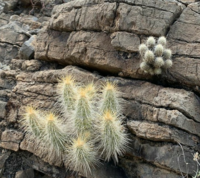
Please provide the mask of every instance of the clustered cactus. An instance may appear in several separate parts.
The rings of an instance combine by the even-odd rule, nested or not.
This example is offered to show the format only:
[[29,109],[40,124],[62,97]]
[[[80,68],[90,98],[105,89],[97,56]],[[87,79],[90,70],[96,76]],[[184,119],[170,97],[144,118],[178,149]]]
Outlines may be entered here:
[[39,141],[43,141],[49,149],[49,156],[53,155],[60,158],[64,155],[66,164],[69,165],[69,169],[80,172],[86,175],[92,173],[92,169],[98,166],[100,158],[108,162],[111,158],[116,162],[118,162],[118,155],[122,155],[125,151],[128,143],[127,134],[122,122],[121,105],[122,104],[117,86],[113,83],[108,81],[101,88],[101,92],[98,90],[94,83],[89,83],[88,85],[84,86],[80,83],[75,82],[75,80],[70,74],[60,80],[58,87],[59,105],[62,110],[61,117],[52,112],[42,112],[30,106],[27,107],[23,118],[20,120],[24,131],[31,134]]
[[165,37],[163,36],[157,40],[157,44],[154,37],[149,37],[146,42],[146,44],[141,44],[139,47],[139,51],[143,61],[140,65],[140,69],[142,70],[146,73],[148,73],[152,75],[158,75],[162,73],[162,70],[172,67],[173,63],[171,58],[172,54],[170,49],[166,49],[166,46],[167,42]]

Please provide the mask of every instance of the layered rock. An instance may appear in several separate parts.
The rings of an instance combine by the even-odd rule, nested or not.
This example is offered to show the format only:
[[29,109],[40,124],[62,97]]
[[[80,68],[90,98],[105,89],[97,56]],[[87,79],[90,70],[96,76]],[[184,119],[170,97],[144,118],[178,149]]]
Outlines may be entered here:
[[[0,51],[2,50],[0,61],[10,66],[11,70],[0,71],[0,147],[8,151],[0,150],[0,171],[9,164],[9,159],[20,158],[18,165],[25,161],[27,166],[44,173],[52,177],[61,178],[73,176],[70,172],[65,171],[69,168],[65,163],[65,158],[59,159],[47,157],[48,150],[43,143],[39,143],[30,135],[22,133],[19,121],[23,114],[25,106],[32,105],[39,109],[46,110],[58,109],[56,103],[58,99],[57,90],[58,78],[70,73],[79,81],[85,83],[92,81],[98,85],[109,78],[117,83],[124,102],[123,112],[125,125],[130,138],[130,145],[124,157],[120,157],[119,165],[115,166],[110,163],[105,163],[99,168],[93,172],[93,178],[111,177],[120,178],[151,178],[179,178],[183,173],[190,177],[196,173],[196,163],[193,159],[193,154],[200,151],[200,127],[199,72],[198,66],[199,20],[199,4],[191,0],[149,0],[145,1],[139,0],[87,0],[79,1],[78,0],[55,6],[51,18],[48,23],[44,23],[44,28],[40,30],[42,24],[38,19],[25,17],[13,16],[8,18],[3,16],[0,21],[3,25],[0,29]],[[149,36],[158,37],[162,35],[167,36],[169,48],[172,49],[174,66],[159,76],[151,76],[144,73],[138,68],[141,62],[137,47]],[[17,55],[20,48],[20,56],[25,59],[14,59]],[[24,174],[17,168],[16,176]],[[31,51],[27,52],[22,49],[25,45]],[[37,39],[31,44],[31,36]],[[31,175],[34,175],[33,169],[29,170]],[[106,75],[115,75],[109,77]],[[67,65],[75,65],[65,67]]]

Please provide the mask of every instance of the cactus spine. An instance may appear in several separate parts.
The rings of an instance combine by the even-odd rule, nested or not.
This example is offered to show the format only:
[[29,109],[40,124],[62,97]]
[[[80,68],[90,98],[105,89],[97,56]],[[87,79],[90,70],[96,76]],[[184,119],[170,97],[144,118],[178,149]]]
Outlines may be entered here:
[[163,36],[157,40],[157,44],[155,38],[153,37],[149,37],[146,42],[146,44],[141,44],[139,47],[139,51],[143,61],[140,65],[140,69],[146,73],[148,73],[152,75],[160,75],[164,69],[168,69],[168,68],[172,67],[173,63],[171,59],[172,54],[170,49],[166,49],[167,39]]

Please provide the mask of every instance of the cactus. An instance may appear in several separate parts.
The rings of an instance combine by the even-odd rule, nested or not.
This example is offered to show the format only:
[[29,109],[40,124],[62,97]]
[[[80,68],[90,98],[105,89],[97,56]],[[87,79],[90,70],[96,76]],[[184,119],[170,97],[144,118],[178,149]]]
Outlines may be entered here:
[[165,37],[163,36],[159,38],[157,42],[157,43],[162,45],[164,48],[166,46],[167,42]]
[[166,49],[166,45],[167,43],[166,38],[162,36],[157,40],[157,44],[155,38],[153,37],[149,37],[146,42],[146,44],[141,44],[139,47],[139,51],[143,61],[140,65],[140,69],[146,73],[148,73],[152,75],[159,75],[161,74],[163,70],[168,69],[171,67],[172,67],[173,63],[171,59],[172,53],[170,49]]
[[75,108],[74,110],[71,118],[70,121],[72,128],[71,130],[75,132],[74,133],[79,135],[84,133],[88,131],[91,131],[92,127],[93,118],[95,117],[95,113],[93,105],[94,99],[96,92],[95,86],[92,82],[85,87],[81,87],[77,92],[77,97],[75,105],[76,110]]
[[67,115],[73,111],[75,107],[76,100],[77,86],[77,85],[74,80],[72,76],[71,75],[67,75],[67,76],[62,78],[59,83],[58,88],[58,93],[60,97],[59,98],[59,102],[61,106],[62,107],[65,114]]
[[103,95],[102,99],[100,101],[100,105],[99,110],[101,114],[108,110],[112,112],[113,113],[121,112],[122,108],[121,107],[121,100],[119,98],[119,91],[117,89],[116,85],[113,83],[107,81],[105,86],[104,87],[102,91]]
[[154,54],[151,50],[147,50],[145,53],[144,60],[146,63],[151,64],[154,62],[154,58],[155,58]]
[[125,151],[127,147],[128,139],[127,141],[127,136],[124,131],[125,130],[122,125],[122,123],[119,116],[116,115],[118,114],[113,114],[112,112],[108,110],[109,111],[105,111],[103,115],[100,119],[100,125],[99,123],[100,133],[100,150],[102,150],[101,154],[106,161],[110,160],[111,156],[115,162],[118,162],[118,155],[122,155]]
[[163,54],[164,47],[160,44],[159,44],[155,46],[155,51],[154,49],[155,55],[156,56],[161,57]]
[[43,129],[44,125],[42,121],[40,113],[31,106],[27,106],[25,109],[25,113],[23,118],[20,121],[20,122],[22,126],[23,130],[34,135],[37,139],[38,138],[43,134]]
[[172,60],[168,59],[167,59],[164,64],[165,69],[166,68],[170,68],[173,64]]
[[154,48],[156,42],[154,38],[154,36],[153,38],[152,36],[148,38],[146,43],[148,48]]
[[95,150],[93,143],[87,140],[87,138],[83,138],[82,136],[77,137],[79,138],[73,139],[71,144],[67,149],[66,159],[67,163],[73,171],[74,170],[83,173],[87,176],[87,175],[92,173],[92,169],[99,164],[99,159],[98,161],[97,153]]
[[150,69],[149,63],[148,65],[146,62],[142,62],[140,65],[140,67],[143,71],[148,72]]
[[155,59],[154,66],[154,67],[159,68],[163,66],[164,65],[164,61],[162,57],[158,57]]
[[[84,175],[92,174],[92,169],[98,165],[99,161],[99,155],[107,161],[109,161],[112,157],[115,162],[118,162],[118,155],[122,155],[126,150],[128,141],[122,121],[122,105],[121,107],[122,102],[120,98],[120,93],[117,88],[116,84],[108,81],[106,82],[101,91],[97,91],[96,87],[94,83],[90,83],[85,86],[76,83],[72,76],[68,75],[60,80],[58,91],[60,99],[61,109],[65,110],[64,112],[68,119],[61,120],[54,112],[46,112],[40,113],[31,107],[27,107],[25,115],[21,122],[25,132],[27,131],[38,137],[40,141],[45,143],[49,149],[48,158],[53,157],[61,159],[64,153],[66,156],[66,162],[72,170],[86,174]],[[143,65],[148,71],[148,65],[144,61]],[[96,93],[101,93],[102,95],[98,94]]]
[[148,48],[145,44],[141,44],[139,47],[139,50],[142,56],[143,58],[145,54],[145,53],[148,49]]
[[53,153],[55,152],[58,157],[60,157],[62,152],[64,152],[65,148],[65,145],[68,140],[68,136],[67,135],[65,132],[65,126],[54,113],[47,113],[44,120],[44,140],[48,145],[49,143],[50,148],[50,152]]

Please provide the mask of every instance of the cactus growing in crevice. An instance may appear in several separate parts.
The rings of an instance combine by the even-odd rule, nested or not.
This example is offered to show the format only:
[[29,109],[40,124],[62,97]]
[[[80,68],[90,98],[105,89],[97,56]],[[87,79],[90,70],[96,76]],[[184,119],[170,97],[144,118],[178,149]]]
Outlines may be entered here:
[[38,110],[34,109],[32,106],[28,106],[25,108],[25,112],[23,117],[20,121],[21,125],[23,130],[31,134],[34,134],[32,135],[36,137],[34,138],[39,138],[40,136],[44,134],[43,128],[44,126],[43,118],[42,117]]
[[59,101],[60,105],[61,106],[64,113],[65,114],[67,115],[72,112],[75,108],[76,97],[77,89],[77,85],[74,80],[74,79],[71,75],[67,75],[67,76],[62,78],[59,83],[58,88]]
[[118,155],[123,155],[123,154],[126,150],[128,141],[127,136],[126,132],[125,134],[125,129],[122,124],[122,122],[120,118],[116,113],[114,114],[110,111],[108,110],[104,112],[102,118],[101,116],[99,126],[100,130],[100,134],[99,137],[100,143],[99,147],[101,151],[101,156],[107,161],[109,161],[112,157],[115,162],[118,162]]
[[69,140],[68,134],[65,132],[66,130],[65,126],[66,127],[60,119],[55,114],[50,112],[51,113],[47,113],[44,118],[44,141],[46,142],[50,149],[50,153],[56,153],[56,156],[61,157],[61,155],[64,151],[65,149],[65,145]]
[[73,170],[83,173],[87,176],[87,175],[92,173],[92,169],[99,164],[99,160],[97,155],[97,151],[95,151],[94,143],[93,143],[83,136],[80,136],[75,139],[73,139],[70,145],[67,149],[66,158],[67,165]]
[[119,95],[119,91],[118,91],[116,86],[115,84],[110,82],[106,82],[105,86],[103,87],[102,92],[103,95],[101,100],[100,101],[100,105],[99,110],[101,114],[108,110],[112,112],[113,113],[121,112],[122,109],[121,108]]
[[90,87],[92,88],[87,87],[90,86],[79,88],[77,95],[76,103],[75,105],[75,109],[70,119],[69,123],[70,123],[72,128],[71,130],[75,133],[79,135],[84,133],[87,131],[91,131],[92,127],[93,119],[95,116],[95,112],[94,112],[92,99],[93,91],[92,91],[94,88],[91,83]]
[[[61,112],[64,117],[62,120],[55,114],[52,112],[45,112],[41,114],[36,110],[28,108],[24,118],[22,121],[25,131],[29,131],[35,135],[40,135],[39,139],[45,143],[49,149],[49,159],[51,155],[54,157],[61,158],[64,153],[66,159],[65,163],[69,165],[69,169],[83,173],[86,175],[92,174],[92,169],[98,165],[100,159],[107,161],[111,159],[118,163],[118,155],[122,155],[125,151],[127,147],[128,141],[126,132],[122,122],[122,102],[120,98],[120,93],[117,88],[116,84],[106,81],[101,91],[98,91],[94,83],[90,83],[85,86],[79,83],[76,83],[72,76],[68,75],[62,79],[58,85],[59,103],[61,107]],[[33,119],[34,124],[30,123]]]
[[157,40],[157,44],[155,38],[153,37],[149,37],[146,42],[146,44],[141,44],[139,47],[139,51],[143,61],[140,65],[140,69],[144,71],[146,73],[148,73],[152,75],[158,75],[162,73],[162,71],[171,67],[172,67],[173,63],[171,58],[172,54],[170,49],[166,49],[167,39],[163,36]]

